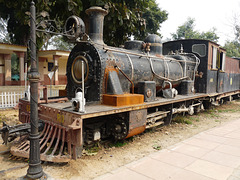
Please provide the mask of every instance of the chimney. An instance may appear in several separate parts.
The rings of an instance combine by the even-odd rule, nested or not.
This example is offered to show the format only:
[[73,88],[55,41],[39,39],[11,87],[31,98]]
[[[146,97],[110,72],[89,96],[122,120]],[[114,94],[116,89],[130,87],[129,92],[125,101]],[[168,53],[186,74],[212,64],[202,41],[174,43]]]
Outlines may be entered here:
[[85,11],[86,13],[87,14],[88,14],[90,22],[89,23],[89,36],[92,41],[99,44],[104,44],[103,39],[103,30],[104,16],[107,15],[108,12],[102,8],[100,7],[93,6]]

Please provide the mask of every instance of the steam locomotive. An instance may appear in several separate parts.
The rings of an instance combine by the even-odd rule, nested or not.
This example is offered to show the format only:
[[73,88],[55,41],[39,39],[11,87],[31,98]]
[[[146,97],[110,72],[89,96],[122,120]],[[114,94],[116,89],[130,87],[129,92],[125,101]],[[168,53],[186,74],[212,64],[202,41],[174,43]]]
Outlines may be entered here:
[[[60,96],[51,99],[47,97],[46,88],[43,89],[44,97],[39,99],[38,110],[39,120],[41,161],[66,162],[81,156],[83,146],[89,145],[100,140],[109,139],[121,140],[142,133],[145,129],[164,124],[169,124],[176,113],[187,113],[191,115],[213,105],[220,104],[225,101],[235,99],[240,96],[240,59],[227,58],[225,50],[215,43],[207,40],[182,40],[169,42],[162,44],[159,36],[151,34],[143,41],[128,41],[124,44],[124,48],[110,47],[103,42],[103,21],[107,11],[99,7],[92,7],[85,11],[89,17],[89,33],[85,34],[85,23],[78,17],[72,16],[67,19],[65,26],[66,32],[76,44],[69,55],[66,72],[67,80],[66,90],[59,92]],[[30,113],[30,103],[27,97],[19,101],[19,119],[23,124],[13,128],[9,127],[2,133],[5,143],[18,131],[25,135],[21,143],[11,147],[11,153],[16,156],[29,157],[29,142],[25,132],[29,129]]]

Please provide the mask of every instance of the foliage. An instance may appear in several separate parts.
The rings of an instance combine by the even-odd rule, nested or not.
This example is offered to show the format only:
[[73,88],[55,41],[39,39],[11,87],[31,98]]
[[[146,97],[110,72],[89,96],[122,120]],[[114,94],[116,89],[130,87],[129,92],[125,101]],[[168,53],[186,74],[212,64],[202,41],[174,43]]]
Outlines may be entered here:
[[234,28],[235,39],[231,41],[227,40],[224,46],[224,48],[225,48],[227,52],[227,56],[232,57],[240,57],[240,24],[238,19],[236,18],[235,17],[235,21],[233,26]]
[[224,48],[225,48],[227,52],[227,56],[232,57],[240,57],[240,43],[239,43],[235,40],[231,41],[226,41],[225,46],[224,44]]
[[[100,6],[108,9],[109,13],[105,19],[104,32],[104,40],[106,44],[117,46],[123,44],[132,34],[138,38],[146,36],[147,33],[157,33],[161,23],[167,18],[167,13],[158,8],[155,0],[94,0],[90,1],[76,0],[60,0],[56,1],[46,0],[35,0],[37,17],[37,23],[44,19],[50,19],[55,21],[59,26],[63,27],[65,21],[69,16],[74,15],[80,16],[86,23],[88,17],[85,13],[85,10],[92,6]],[[29,9],[31,0],[18,1],[0,0],[0,17],[5,20],[9,18],[7,28],[12,42],[18,44],[27,45],[30,34],[29,31]],[[37,44],[39,50],[51,37],[43,33],[37,33]],[[146,25],[144,17],[146,18],[148,27],[146,32],[144,32]],[[45,24],[41,24],[42,28],[44,28]]]
[[10,38],[9,34],[7,30],[7,23],[8,19],[6,20],[5,20],[1,18],[0,19],[0,42],[3,43],[12,43],[10,42]]
[[161,23],[167,19],[167,12],[163,11],[159,8],[154,0],[130,0],[126,1],[112,0],[104,0],[107,5],[109,12],[105,19],[104,24],[104,40],[108,45],[117,46],[121,45],[126,41],[133,35],[137,39],[142,39],[146,37],[150,33],[156,33],[156,35]]
[[219,38],[216,33],[216,28],[214,28],[210,29],[210,30],[206,32],[202,32],[199,37],[195,37],[198,39],[203,39],[210,40],[217,43]]
[[176,116],[178,117],[174,118],[174,122],[178,123],[187,124],[192,124],[192,120],[191,119],[190,120],[188,116],[184,117],[185,116]]
[[219,38],[216,33],[216,29],[214,27],[213,29],[206,32],[202,32],[196,31],[194,30],[195,24],[195,19],[191,18],[188,18],[186,22],[183,25],[179,26],[176,32],[176,33],[171,34],[173,39],[175,40],[184,39],[201,39],[210,40],[214,42],[217,42]]
[[183,25],[179,26],[175,34],[171,34],[173,39],[175,40],[184,39],[188,39],[194,36],[192,35],[196,33],[193,31],[194,27],[194,19],[188,18],[188,19]]
[[167,11],[163,10],[162,11],[160,7],[159,9],[157,2],[156,4],[155,0],[147,0],[148,7],[145,10],[143,14],[143,18],[145,19],[146,25],[146,29],[145,31],[141,31],[142,34],[137,34],[135,33],[134,35],[136,39],[143,39],[149,34],[157,34],[160,36],[162,35],[157,31],[161,28],[160,24],[167,20],[168,15]]
[[[0,0],[0,17],[4,19],[4,20],[8,19],[7,29],[9,33],[12,42],[16,44],[27,45],[30,34],[29,25],[29,16],[30,2],[33,0],[16,1]],[[52,19],[56,21],[60,24],[63,24],[63,22],[66,18],[74,13],[79,14],[82,9],[81,0],[73,0],[80,5],[71,6],[73,4],[72,0],[67,1],[63,0],[54,1],[46,0],[35,0],[36,5],[37,23],[39,23],[43,18],[47,18]],[[39,50],[43,44],[50,38],[42,33],[37,33],[37,43]]]
[[95,147],[87,148],[85,153],[86,155],[91,156],[96,155],[100,149],[97,145],[93,146]]
[[153,149],[157,150],[161,150],[161,145],[155,144],[151,147],[153,147]]
[[117,141],[114,143],[110,144],[110,147],[122,147],[128,144],[128,142],[123,140],[124,141]]

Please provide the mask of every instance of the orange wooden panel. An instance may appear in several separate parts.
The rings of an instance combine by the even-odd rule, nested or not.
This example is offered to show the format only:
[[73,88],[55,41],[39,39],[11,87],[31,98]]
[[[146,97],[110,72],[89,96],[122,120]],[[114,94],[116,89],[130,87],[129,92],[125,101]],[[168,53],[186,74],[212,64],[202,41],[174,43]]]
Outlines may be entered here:
[[140,94],[129,94],[117,95],[113,95],[103,94],[103,104],[107,105],[116,106],[125,106],[129,105],[140,104],[144,103],[144,96]]

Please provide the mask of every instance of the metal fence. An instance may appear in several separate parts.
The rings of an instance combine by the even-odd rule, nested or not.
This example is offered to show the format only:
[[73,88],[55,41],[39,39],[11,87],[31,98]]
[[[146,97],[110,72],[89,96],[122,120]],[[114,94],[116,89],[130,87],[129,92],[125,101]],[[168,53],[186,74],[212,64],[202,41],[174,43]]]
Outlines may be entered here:
[[[17,106],[19,101],[19,99],[23,98],[25,96],[25,92],[24,91],[20,91],[18,92],[0,92],[0,109],[12,108]],[[48,97],[54,97],[59,96],[59,90],[57,89],[49,90],[48,88]],[[40,91],[40,98],[44,97],[43,96],[43,91]]]

